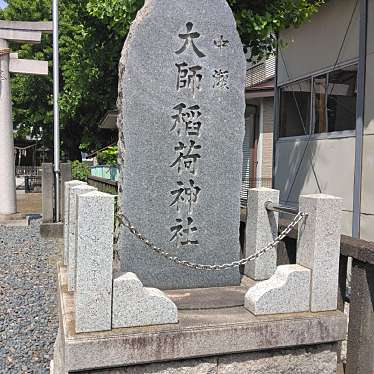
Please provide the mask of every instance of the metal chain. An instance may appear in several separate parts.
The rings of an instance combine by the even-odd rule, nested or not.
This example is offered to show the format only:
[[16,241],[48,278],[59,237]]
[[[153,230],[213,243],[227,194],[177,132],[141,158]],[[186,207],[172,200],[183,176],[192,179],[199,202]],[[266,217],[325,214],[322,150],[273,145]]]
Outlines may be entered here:
[[277,246],[293,229],[306,215],[305,213],[299,212],[292,221],[280,234],[274,241],[254,254],[246,258],[230,263],[219,265],[214,265],[200,264],[181,259],[170,254],[165,250],[156,246],[149,240],[142,235],[130,222],[125,216],[121,214],[117,215],[120,224],[128,228],[131,233],[141,241],[155,253],[178,265],[198,270],[217,271],[225,270],[244,265],[255,260]]

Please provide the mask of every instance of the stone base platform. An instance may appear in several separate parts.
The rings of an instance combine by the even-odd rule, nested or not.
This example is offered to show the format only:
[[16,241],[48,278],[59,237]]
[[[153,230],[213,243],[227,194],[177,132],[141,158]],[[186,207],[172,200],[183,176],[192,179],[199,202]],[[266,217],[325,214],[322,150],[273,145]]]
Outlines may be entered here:
[[63,235],[64,225],[63,223],[42,223],[40,227],[40,233],[42,238],[47,239],[63,239]]
[[13,214],[0,214],[0,223],[1,225],[10,226],[28,226],[30,222],[30,218],[27,214],[23,213],[17,213]]
[[[304,313],[256,317],[241,306],[235,306],[239,303],[235,298],[221,308],[215,302],[211,309],[200,309],[199,304],[187,290],[171,295],[177,299],[186,296],[179,311],[179,324],[136,328],[116,329],[108,332],[75,334],[74,295],[67,291],[67,283],[66,268],[59,267],[58,295],[60,319],[59,333],[55,345],[54,359],[51,365],[53,374],[76,372],[88,373],[159,374],[232,374],[275,374],[283,372],[289,374],[336,374],[337,364],[337,344],[346,336],[346,316],[338,311],[319,313]],[[198,309],[188,308],[188,301]],[[236,295],[242,293],[238,288]],[[203,291],[196,294],[201,297]]]

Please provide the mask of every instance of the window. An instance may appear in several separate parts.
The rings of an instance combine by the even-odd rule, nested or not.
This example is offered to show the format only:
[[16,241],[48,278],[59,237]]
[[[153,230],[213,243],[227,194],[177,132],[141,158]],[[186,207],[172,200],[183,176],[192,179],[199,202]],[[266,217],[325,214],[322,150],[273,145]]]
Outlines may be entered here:
[[354,66],[328,73],[328,91],[327,106],[328,132],[350,130],[354,130],[356,126],[356,110],[357,88],[357,65]]
[[310,80],[305,80],[285,86],[280,89],[280,137],[285,137],[305,135],[309,133],[311,94],[311,84]]
[[[280,128],[279,137],[285,137],[306,135],[312,133],[316,134],[342,131],[355,129],[356,123],[357,74],[357,65],[353,65],[348,67],[337,70],[295,83],[280,88]],[[313,92],[313,118],[310,117],[311,92]],[[313,81],[313,90],[311,88]]]

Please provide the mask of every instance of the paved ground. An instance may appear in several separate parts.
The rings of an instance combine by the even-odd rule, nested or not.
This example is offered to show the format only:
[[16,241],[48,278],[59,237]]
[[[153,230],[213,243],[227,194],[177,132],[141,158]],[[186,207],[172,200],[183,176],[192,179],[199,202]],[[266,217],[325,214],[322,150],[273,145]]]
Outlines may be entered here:
[[42,211],[42,194],[40,193],[29,193],[27,194],[23,192],[25,191],[17,191],[17,211],[20,213],[41,213]]
[[34,222],[28,227],[10,227],[0,226],[0,373],[47,373],[52,354],[54,342],[58,324],[56,313],[55,292],[56,262],[58,257],[56,245],[53,241],[46,241],[40,238],[39,231],[39,222]]

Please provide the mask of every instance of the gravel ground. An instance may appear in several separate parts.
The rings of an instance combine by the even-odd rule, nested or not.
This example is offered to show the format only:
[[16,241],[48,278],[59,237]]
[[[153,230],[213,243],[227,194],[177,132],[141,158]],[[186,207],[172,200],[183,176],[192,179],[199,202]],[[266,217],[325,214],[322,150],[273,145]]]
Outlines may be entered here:
[[33,221],[29,227],[7,227],[0,225],[0,373],[49,373],[49,365],[53,351],[53,346],[58,327],[57,310],[55,298],[56,291],[56,261],[58,257],[58,250],[55,242],[43,240],[39,234],[40,221]]

